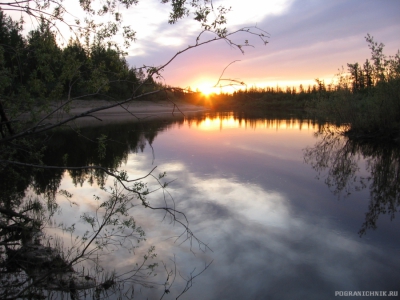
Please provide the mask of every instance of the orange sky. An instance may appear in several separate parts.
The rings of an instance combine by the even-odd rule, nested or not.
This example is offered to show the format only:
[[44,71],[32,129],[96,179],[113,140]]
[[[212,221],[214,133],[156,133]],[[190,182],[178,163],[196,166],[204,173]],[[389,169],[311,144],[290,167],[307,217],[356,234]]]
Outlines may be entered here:
[[[265,47],[259,39],[243,35],[238,35],[233,39],[241,44],[246,38],[255,48],[246,48],[244,55],[221,40],[190,51],[178,57],[162,74],[165,84],[210,90],[217,81],[223,70],[231,62],[239,60],[227,69],[223,77],[243,81],[249,86],[294,86],[314,84],[316,78],[324,79],[327,83],[331,82],[342,66],[346,69],[347,63],[362,62],[371,55],[364,37],[369,33],[374,36],[376,41],[385,43],[385,54],[394,55],[400,47],[399,33],[400,29],[400,1],[392,0],[338,0],[332,1],[294,0],[272,0],[268,1],[250,0],[243,1],[228,0],[224,1],[214,1],[214,7],[223,4],[232,6],[232,11],[228,16],[228,28],[233,30],[246,26],[257,26],[270,33],[269,43]],[[193,44],[198,32],[195,22],[186,19],[174,25],[167,24],[166,20],[169,15],[164,13],[169,8],[164,6],[150,23],[148,36],[144,27],[143,32],[138,31],[138,39],[128,58],[131,65],[140,66],[144,64],[156,66],[166,61],[178,51],[188,45]],[[151,1],[154,10],[163,6]]]

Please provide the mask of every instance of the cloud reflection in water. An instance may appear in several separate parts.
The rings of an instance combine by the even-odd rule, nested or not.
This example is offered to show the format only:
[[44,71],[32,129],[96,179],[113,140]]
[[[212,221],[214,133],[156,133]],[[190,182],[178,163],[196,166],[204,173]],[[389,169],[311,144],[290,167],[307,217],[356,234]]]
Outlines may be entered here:
[[[316,181],[310,167],[302,163],[301,149],[314,142],[312,126],[300,131],[292,126],[279,126],[279,130],[263,125],[249,130],[234,118],[234,122],[225,122],[223,127],[211,126],[212,130],[204,131],[202,126],[180,126],[161,133],[155,141],[157,172],[168,171],[167,180],[177,179],[168,188],[174,199],[178,210],[185,212],[196,235],[213,249],[204,253],[194,248],[196,255],[191,254],[188,242],[181,244],[170,238],[181,234],[182,228],[163,219],[163,214],[139,207],[135,212],[135,218],[148,234],[148,244],[154,244],[160,260],[168,263],[175,253],[178,268],[182,274],[189,275],[195,266],[199,271],[204,263],[214,260],[210,269],[195,280],[195,285],[182,299],[333,299],[336,290],[394,290],[400,277],[398,250],[357,237],[357,229],[352,224],[354,216],[342,214],[344,203],[338,202],[333,195],[320,193],[325,190],[323,183]],[[152,152],[148,149],[140,154],[130,154],[124,166],[131,178],[146,174],[152,167]],[[122,252],[118,257],[109,260],[111,266],[125,266],[135,262],[136,256]],[[90,207],[92,189],[86,184],[74,193],[82,193],[80,205]],[[164,201],[161,192],[149,196],[150,203],[161,205]],[[181,289],[183,281],[178,278],[172,292]],[[359,206],[354,210],[362,215],[364,206]],[[69,179],[64,179],[62,189],[67,187]],[[142,254],[140,248],[135,255]]]
[[212,256],[215,260],[212,268],[193,289],[192,295],[203,292],[202,286],[206,286],[209,293],[204,299],[257,299],[267,297],[281,299],[292,299],[303,295],[309,299],[320,299],[322,294],[326,298],[333,298],[333,291],[337,290],[368,289],[368,287],[395,287],[395,276],[388,275],[392,272],[399,274],[396,266],[400,259],[388,257],[386,251],[340,234],[328,221],[318,220],[319,225],[315,227],[315,220],[308,220],[304,218],[296,218],[292,213],[292,209],[288,200],[277,192],[266,192],[260,186],[243,184],[232,179],[216,178],[206,180],[193,176],[188,180],[193,183],[189,191],[182,193],[180,187],[175,191],[177,199],[191,199],[179,204],[187,214],[194,228],[200,228],[201,238],[209,243],[214,252]]

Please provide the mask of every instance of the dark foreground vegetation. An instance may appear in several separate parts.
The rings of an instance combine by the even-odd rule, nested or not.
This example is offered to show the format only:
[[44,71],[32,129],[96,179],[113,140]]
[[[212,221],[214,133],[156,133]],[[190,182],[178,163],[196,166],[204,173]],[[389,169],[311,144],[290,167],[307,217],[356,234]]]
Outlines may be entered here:
[[[129,67],[121,51],[110,44],[107,44],[96,38],[83,44],[77,39],[70,39],[65,47],[61,47],[54,30],[46,19],[41,19],[40,25],[26,36],[23,35],[22,23],[14,21],[0,10],[0,92],[2,105],[7,111],[7,117],[12,120],[16,114],[27,111],[38,111],[53,103],[58,99],[68,100],[73,98],[80,99],[120,99],[129,98],[133,95],[142,93],[146,86],[137,87],[143,82],[145,75],[142,70]],[[146,82],[150,86],[155,82]]]

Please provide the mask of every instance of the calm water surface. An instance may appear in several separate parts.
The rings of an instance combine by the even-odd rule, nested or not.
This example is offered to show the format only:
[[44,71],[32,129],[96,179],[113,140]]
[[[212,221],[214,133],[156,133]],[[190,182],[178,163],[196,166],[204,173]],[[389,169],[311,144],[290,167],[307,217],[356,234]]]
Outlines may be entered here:
[[[173,269],[175,260],[178,274],[168,294],[162,299],[174,299],[184,288],[186,278],[196,274],[212,261],[210,267],[193,281],[193,286],[179,299],[337,299],[334,291],[400,291],[400,237],[398,217],[391,220],[390,203],[375,203],[369,187],[374,183],[370,170],[382,159],[373,152],[359,150],[353,145],[347,152],[342,149],[348,146],[343,138],[327,144],[322,143],[324,135],[316,136],[314,132],[321,131],[321,126],[311,121],[292,117],[240,118],[232,114],[207,114],[182,121],[162,124],[150,130],[145,123],[140,131],[137,125],[126,125],[123,130],[141,132],[138,147],[131,147],[124,142],[125,156],[120,168],[126,170],[131,178],[142,176],[157,166],[155,173],[167,172],[168,190],[174,201],[177,209],[185,213],[196,236],[210,247],[204,252],[195,241],[191,244],[175,237],[182,233],[182,227],[173,223],[161,213],[138,206],[134,211],[135,220],[147,232],[147,241],[133,254],[120,251],[103,259],[103,266],[121,272],[136,262],[149,245],[155,245],[158,259]],[[76,223],[79,234],[79,215],[94,209],[93,194],[103,195],[98,192],[96,183],[90,185],[87,181],[74,185],[70,173],[65,173],[59,187],[73,193],[77,205],[72,205],[62,197],[58,199],[63,213],[56,217],[68,224]],[[162,286],[153,290],[135,288],[136,299],[158,299],[164,290]],[[152,205],[163,205],[164,199],[160,190],[147,198]],[[163,283],[167,276],[161,264],[154,282]],[[382,210],[374,211],[376,205],[386,209],[386,215]],[[391,157],[396,160],[398,173],[398,152]],[[172,199],[167,194],[167,202],[172,205]],[[149,187],[156,186],[149,178]]]

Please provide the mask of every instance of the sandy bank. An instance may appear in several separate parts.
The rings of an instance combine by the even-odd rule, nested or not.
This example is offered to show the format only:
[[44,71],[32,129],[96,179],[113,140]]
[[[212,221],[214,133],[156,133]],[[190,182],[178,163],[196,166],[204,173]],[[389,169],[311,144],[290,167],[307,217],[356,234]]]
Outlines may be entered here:
[[[104,122],[138,121],[159,118],[181,118],[188,114],[209,110],[206,107],[183,103],[176,103],[177,107],[174,107],[173,103],[165,101],[160,101],[156,102],[150,101],[134,101],[123,105],[110,108],[92,113],[87,117],[77,119],[76,122],[88,124],[99,122],[99,119]],[[102,100],[74,100],[68,114],[64,113],[61,116],[60,114],[53,116],[56,118],[66,119],[69,117],[81,114],[91,109],[107,106],[114,103]]]

